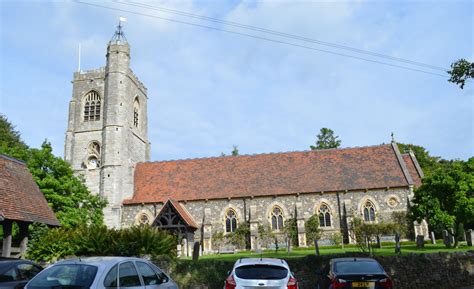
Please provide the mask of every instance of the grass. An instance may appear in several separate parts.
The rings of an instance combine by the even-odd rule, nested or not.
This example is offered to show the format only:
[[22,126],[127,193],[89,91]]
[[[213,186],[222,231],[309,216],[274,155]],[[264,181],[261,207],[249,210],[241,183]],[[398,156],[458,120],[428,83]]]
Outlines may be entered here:
[[[261,257],[266,258],[298,258],[310,255],[314,255],[315,253],[314,247],[310,248],[294,248],[289,254],[285,249],[281,249],[277,252],[274,250],[266,250],[261,253],[258,253],[250,251],[243,251],[232,254],[222,254],[204,255],[200,257],[200,260],[216,260],[231,261],[243,258]],[[464,244],[460,243],[459,248],[446,248],[443,243],[433,244],[425,244],[424,249],[418,249],[414,242],[403,242],[401,249],[401,254],[404,255],[416,253],[426,253],[453,252],[474,250],[474,247],[468,247]],[[344,249],[333,246],[320,248],[320,254],[323,255],[340,254],[354,252],[361,252],[357,246],[353,245],[346,245]],[[386,245],[379,249],[375,249],[375,255],[382,256],[395,256],[395,247],[393,243],[389,245]]]

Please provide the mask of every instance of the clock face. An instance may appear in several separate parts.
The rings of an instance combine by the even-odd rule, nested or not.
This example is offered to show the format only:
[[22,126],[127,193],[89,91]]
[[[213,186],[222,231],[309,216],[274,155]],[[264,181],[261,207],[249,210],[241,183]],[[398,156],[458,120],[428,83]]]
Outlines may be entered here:
[[88,168],[91,169],[99,168],[98,167],[98,162],[97,158],[93,157],[89,158],[88,164]]

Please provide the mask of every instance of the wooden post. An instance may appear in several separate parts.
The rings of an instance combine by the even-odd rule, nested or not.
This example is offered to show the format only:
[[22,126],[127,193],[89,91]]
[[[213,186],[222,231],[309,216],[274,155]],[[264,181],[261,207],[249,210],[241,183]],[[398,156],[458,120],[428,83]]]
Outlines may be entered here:
[[2,253],[2,257],[10,257],[11,253],[12,233],[12,221],[10,220],[4,220],[3,223],[3,242]]
[[25,258],[25,254],[27,249],[28,239],[28,233],[29,223],[23,222],[19,222],[19,226],[20,244],[20,256],[21,258]]

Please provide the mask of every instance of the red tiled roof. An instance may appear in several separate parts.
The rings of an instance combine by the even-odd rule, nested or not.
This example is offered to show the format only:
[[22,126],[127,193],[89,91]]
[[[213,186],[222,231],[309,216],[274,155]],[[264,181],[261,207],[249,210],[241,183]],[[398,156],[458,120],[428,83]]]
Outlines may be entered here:
[[55,226],[60,225],[55,215],[49,206],[43,194],[39,189],[34,180],[31,174],[24,163],[12,158],[0,154],[0,213],[5,219],[30,222],[37,222]]
[[408,153],[402,155],[410,175],[412,177],[414,185],[418,187],[422,184],[421,179],[423,176],[423,174],[416,159],[414,155]]
[[136,165],[134,180],[134,194],[132,199],[125,200],[123,204],[129,204],[165,202],[169,199],[180,201],[246,197],[253,196],[268,196],[300,193],[357,190],[392,187],[404,187],[410,185],[412,179],[404,174],[408,171],[402,168],[403,159],[394,144],[367,147],[280,153],[221,157],[155,162],[140,163]]

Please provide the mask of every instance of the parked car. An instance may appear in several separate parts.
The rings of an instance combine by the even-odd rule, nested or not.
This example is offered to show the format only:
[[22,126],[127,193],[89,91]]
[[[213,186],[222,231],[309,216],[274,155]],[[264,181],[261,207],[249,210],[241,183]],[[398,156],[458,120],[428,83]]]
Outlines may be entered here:
[[0,289],[22,289],[28,281],[40,272],[43,268],[31,261],[11,258],[0,258]]
[[380,264],[376,260],[369,258],[336,258],[330,260],[329,264],[324,270],[317,270],[316,274],[319,275],[317,287],[319,289],[353,289],[362,289],[366,288],[375,289],[393,289],[393,284],[391,279]]
[[230,270],[225,283],[224,289],[262,288],[275,289],[298,289],[298,284],[286,261],[280,259],[262,258],[244,258],[236,261],[231,272]]
[[137,258],[121,257],[87,257],[60,261],[45,269],[28,282],[24,289],[89,289],[114,288],[127,287],[133,289],[178,289],[177,284],[159,268],[149,261]]

